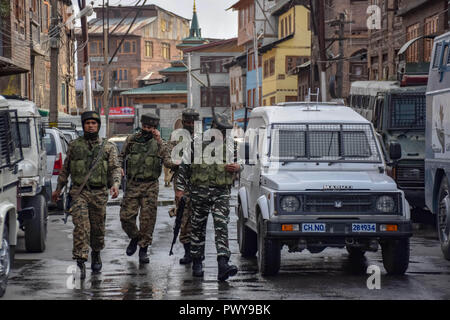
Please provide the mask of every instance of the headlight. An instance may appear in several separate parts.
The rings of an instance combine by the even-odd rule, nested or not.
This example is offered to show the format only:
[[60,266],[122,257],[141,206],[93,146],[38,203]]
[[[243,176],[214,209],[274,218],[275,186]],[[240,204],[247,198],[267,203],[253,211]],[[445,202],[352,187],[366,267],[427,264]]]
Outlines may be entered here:
[[300,206],[300,201],[297,197],[293,196],[286,196],[281,199],[281,209],[286,212],[295,212],[299,210]]
[[395,208],[395,202],[392,196],[382,196],[380,197],[379,197],[376,203],[376,207],[378,211],[385,213],[390,213],[394,212]]

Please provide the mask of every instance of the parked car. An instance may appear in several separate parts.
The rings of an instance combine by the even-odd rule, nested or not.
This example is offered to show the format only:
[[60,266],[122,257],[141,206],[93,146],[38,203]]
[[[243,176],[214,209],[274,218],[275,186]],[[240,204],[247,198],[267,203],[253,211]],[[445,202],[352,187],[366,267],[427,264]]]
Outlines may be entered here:
[[44,252],[46,245],[48,209],[48,203],[51,198],[51,194],[52,190],[50,177],[46,176],[47,170],[47,160],[46,151],[43,142],[43,132],[42,120],[37,107],[34,102],[16,97],[12,98],[8,97],[7,100],[10,110],[16,110],[18,117],[18,130],[13,130],[14,140],[21,141],[24,159],[18,164],[21,174],[19,180],[19,190],[22,208],[33,207],[35,211],[33,219],[24,221],[20,224],[20,228],[24,231],[25,241],[25,247],[28,252]]
[[[58,121],[56,128],[62,131],[66,139],[69,143],[73,140],[74,140],[81,136],[83,134],[77,128],[75,123],[68,121]],[[54,128],[49,126],[48,120],[46,120],[45,119],[44,126],[50,128]]]
[[[2,152],[0,152],[0,251],[0,298],[4,295],[6,290],[7,284],[14,258],[18,235],[20,214],[19,210],[20,206],[18,195],[19,179],[22,173],[18,168],[18,164],[24,158],[19,140],[14,139],[13,130],[18,130],[18,125],[17,112],[8,110],[8,103],[4,97],[0,96],[0,144],[2,147]],[[31,216],[33,210],[31,208]],[[14,125],[17,128],[13,129]]]
[[[118,150],[118,154],[120,154],[122,151],[123,146],[128,135],[115,135],[107,140],[115,144]],[[120,188],[124,190],[126,189],[126,180],[124,176],[122,179]]]
[[[312,253],[318,253],[329,247],[346,248],[351,256],[362,257],[366,251],[376,251],[381,246],[384,267],[389,274],[403,274],[408,269],[412,231],[409,205],[405,198],[404,191],[398,189],[394,180],[386,174],[386,166],[381,147],[372,124],[349,107],[317,103],[287,103],[283,106],[261,107],[252,110],[245,141],[240,149],[245,151],[245,164],[241,175],[237,209],[239,250],[243,256],[256,256],[261,275],[275,275],[279,272],[281,258],[280,251],[285,244],[291,252],[300,252],[306,249]],[[395,160],[402,154],[390,154]]]
[[[68,142],[64,135],[62,131],[56,128],[45,128],[44,144],[47,152],[47,173],[51,178],[52,190],[56,190],[58,176],[62,168],[67,154],[68,148]],[[64,189],[62,193],[61,198],[57,203],[51,203],[52,207],[56,206],[60,210],[66,211],[68,208],[70,181],[69,183]]]

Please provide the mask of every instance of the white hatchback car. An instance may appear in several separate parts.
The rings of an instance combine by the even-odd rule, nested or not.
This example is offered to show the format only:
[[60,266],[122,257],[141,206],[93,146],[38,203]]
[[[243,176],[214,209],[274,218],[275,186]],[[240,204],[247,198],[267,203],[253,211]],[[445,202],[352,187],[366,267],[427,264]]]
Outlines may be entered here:
[[[51,176],[52,190],[56,190],[58,176],[65,160],[68,149],[68,144],[69,144],[62,131],[56,128],[45,128],[44,144],[47,152],[47,175]],[[66,210],[68,201],[68,188],[65,188],[60,201],[57,203],[52,203],[52,206],[57,206],[61,210]]]

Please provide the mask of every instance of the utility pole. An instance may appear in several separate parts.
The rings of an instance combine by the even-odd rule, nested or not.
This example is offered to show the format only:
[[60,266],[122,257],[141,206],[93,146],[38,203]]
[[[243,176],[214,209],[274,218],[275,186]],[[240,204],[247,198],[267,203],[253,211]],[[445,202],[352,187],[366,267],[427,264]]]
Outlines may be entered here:
[[318,0],[319,3],[318,8],[318,22],[319,26],[318,30],[319,50],[320,50],[319,54],[321,62],[319,63],[320,67],[320,89],[322,97],[322,102],[327,102],[326,70],[326,66],[327,60],[325,44],[325,5],[324,0]]
[[[104,63],[103,74],[103,103],[102,103],[105,116],[106,124],[106,136],[109,137],[109,82],[110,78],[109,67],[109,1],[107,1],[106,6],[106,11],[105,8],[105,1],[103,0],[103,37],[104,35],[103,44]],[[105,20],[105,13],[108,16]],[[101,110],[98,110],[100,115]]]
[[255,90],[256,97],[255,101],[256,101],[254,108],[255,107],[259,106],[260,102],[259,99],[259,68],[258,45],[258,38],[256,26],[256,21],[254,21],[254,44],[253,42],[254,48],[254,54],[255,60],[254,58],[255,63],[256,75],[256,92]]
[[[83,42],[85,46],[83,50],[84,73],[84,108],[92,112],[92,94],[91,81],[90,66],[88,52],[89,45],[88,42],[88,31],[87,20],[86,16],[82,16],[81,20],[82,36]],[[83,10],[86,6],[86,0],[81,0],[81,5],[80,10]],[[79,1],[78,1],[80,6],[80,0]]]
[[191,53],[188,53],[188,108],[193,108],[193,99],[192,94],[193,96],[192,89],[192,58]]
[[50,48],[51,46],[50,57],[51,66],[50,75],[50,96],[49,125],[56,128],[58,120],[58,115],[59,81],[58,82],[59,76],[59,51],[60,31],[59,27],[58,6],[58,0],[52,0],[51,5],[51,18],[52,24],[51,30],[52,30],[51,34],[53,39],[50,40]]

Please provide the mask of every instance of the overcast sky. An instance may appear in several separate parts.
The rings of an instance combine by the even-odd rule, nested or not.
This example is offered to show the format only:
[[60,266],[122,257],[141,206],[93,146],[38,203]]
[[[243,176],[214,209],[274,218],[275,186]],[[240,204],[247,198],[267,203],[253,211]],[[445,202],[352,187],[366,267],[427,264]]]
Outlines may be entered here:
[[[239,0],[196,0],[197,14],[202,34],[203,37],[216,38],[232,38],[237,36],[237,12],[232,10],[224,11]],[[192,19],[193,7],[193,0],[147,0],[146,4],[154,4],[159,6],[162,8],[189,19]],[[131,5],[137,3],[138,0],[110,0],[110,5]],[[103,0],[95,0],[93,5],[97,6],[102,5]],[[78,9],[76,4],[74,9]],[[88,0],[85,2],[90,3],[90,1]],[[77,1],[73,1],[73,3],[77,3]]]

